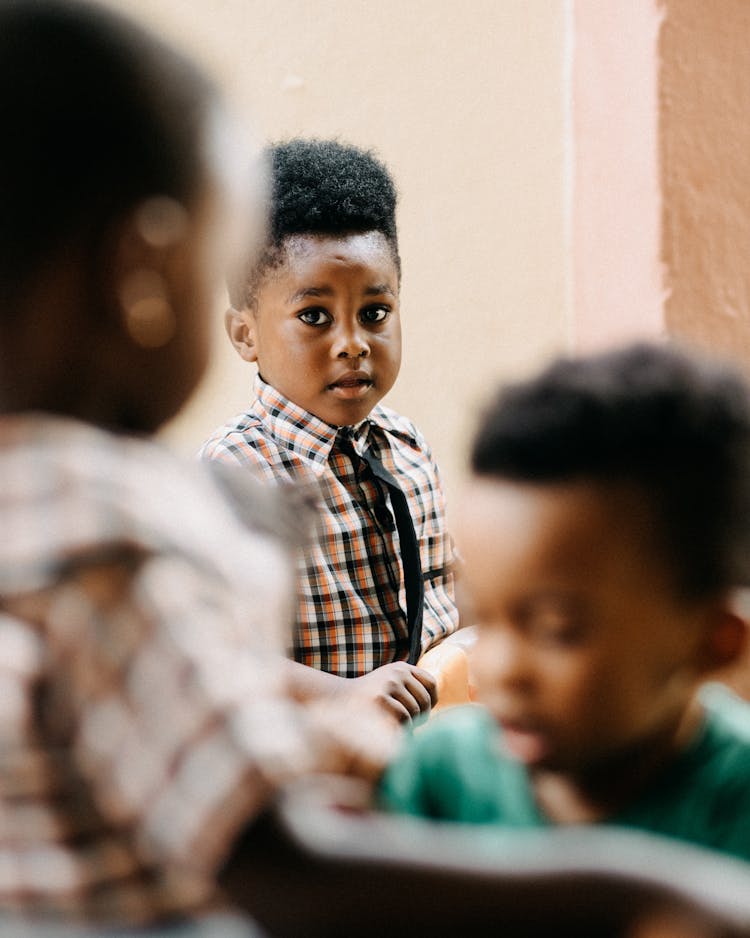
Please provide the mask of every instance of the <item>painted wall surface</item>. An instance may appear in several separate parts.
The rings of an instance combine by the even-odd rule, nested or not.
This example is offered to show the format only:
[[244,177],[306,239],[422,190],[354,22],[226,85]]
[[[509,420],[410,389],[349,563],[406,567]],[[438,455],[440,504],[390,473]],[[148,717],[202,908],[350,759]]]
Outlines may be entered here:
[[750,242],[750,9],[747,0],[610,0],[574,0],[571,67],[571,145],[567,186],[570,210],[572,345],[579,349],[602,347],[627,338],[670,336],[731,356],[750,367],[750,271],[746,247]]
[[[466,441],[474,425],[476,408],[499,379],[523,373],[566,343],[563,203],[564,97],[562,88],[565,16],[564,0],[409,0],[109,0],[110,4],[159,30],[207,65],[266,139],[297,135],[333,136],[378,150],[392,170],[401,194],[399,221],[403,268],[404,365],[388,403],[412,417],[426,434],[442,466],[450,495],[462,471]],[[223,297],[217,303],[217,348],[214,368],[198,397],[168,430],[168,438],[190,453],[214,427],[245,407],[250,394],[251,368],[236,357],[222,331]]]
[[572,325],[571,345],[580,352],[638,338],[655,338],[664,335],[664,272],[661,265],[662,211],[659,139],[659,38],[663,12],[657,0],[575,0],[573,7],[570,98],[571,113],[568,190]]
[[708,4],[699,0],[664,0],[665,17],[660,39],[660,134],[663,231],[663,258],[667,277],[666,322],[669,333],[732,356],[750,366],[750,264],[747,259],[750,236],[750,6],[745,0],[721,0]]

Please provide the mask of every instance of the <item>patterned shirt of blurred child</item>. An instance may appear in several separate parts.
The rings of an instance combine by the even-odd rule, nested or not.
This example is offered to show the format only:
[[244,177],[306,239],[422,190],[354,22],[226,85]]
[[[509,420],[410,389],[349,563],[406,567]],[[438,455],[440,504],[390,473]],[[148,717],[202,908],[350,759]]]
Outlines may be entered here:
[[[409,647],[405,594],[399,565],[398,533],[389,513],[383,513],[383,496],[376,480],[358,478],[350,456],[338,445],[338,429],[296,405],[256,375],[256,398],[249,410],[220,428],[202,447],[201,457],[250,467],[265,480],[310,483],[310,491],[320,491],[320,524],[318,537],[302,549],[299,561],[298,605],[293,654],[302,664],[345,677],[358,677],[388,663],[407,658]],[[457,628],[458,615],[454,599],[454,548],[444,522],[444,506],[441,479],[429,447],[413,422],[378,404],[355,428],[346,428],[359,455],[370,447],[376,450],[386,469],[399,480],[409,504],[419,545],[425,596],[421,647],[423,652]]]
[[269,650],[279,652],[292,591],[291,567],[274,541],[243,529],[203,466],[184,465],[153,444],[117,438],[67,419],[5,417],[0,427],[0,611],[0,749],[0,904],[5,912],[40,915],[67,910],[72,921],[137,923],[195,914],[215,899],[215,871],[248,818],[261,807],[273,785],[304,770],[310,747],[282,691]]

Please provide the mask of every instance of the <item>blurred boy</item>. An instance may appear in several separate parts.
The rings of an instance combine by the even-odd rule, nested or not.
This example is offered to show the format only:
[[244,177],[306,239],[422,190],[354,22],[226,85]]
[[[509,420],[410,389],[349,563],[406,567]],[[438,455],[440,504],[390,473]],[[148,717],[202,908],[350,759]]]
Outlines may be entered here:
[[[251,827],[279,785],[310,770],[356,769],[361,748],[365,766],[379,729],[357,730],[353,747],[340,733],[347,724],[286,699],[279,653],[293,577],[277,543],[244,527],[205,467],[177,459],[149,438],[185,403],[207,366],[216,282],[244,237],[231,206],[252,205],[252,181],[236,174],[227,154],[243,145],[213,86],[190,62],[133,23],[97,6],[61,0],[0,2],[0,111],[6,136],[0,155],[0,696],[0,935],[7,936],[211,938],[258,936],[255,928],[226,909],[226,899],[256,846]],[[381,720],[388,739],[392,721]]]
[[750,402],[745,384],[733,373],[674,350],[642,345],[598,357],[559,361],[533,381],[506,389],[485,415],[472,452],[474,477],[461,514],[459,543],[465,555],[466,582],[480,634],[473,667],[483,707],[454,709],[419,734],[385,776],[382,795],[390,809],[442,818],[520,827],[603,821],[677,837],[750,859],[750,747],[718,713],[704,713],[694,693],[707,674],[736,660],[744,643],[744,624],[732,609],[732,588],[747,582],[750,571]]
[[[202,457],[244,464],[269,481],[312,482],[321,494],[319,538],[306,548],[300,560],[299,594],[293,656],[304,668],[293,669],[296,687],[303,696],[363,690],[403,720],[429,710],[436,699],[434,676],[414,665],[422,653],[456,629],[458,617],[454,599],[452,544],[446,530],[440,478],[428,446],[414,424],[379,403],[396,381],[401,361],[400,272],[395,215],[396,193],[387,169],[368,152],[332,141],[296,140],[270,148],[272,187],[271,222],[266,250],[233,288],[226,323],[230,338],[242,359],[258,365],[254,400],[249,409],[218,430],[202,449]],[[341,678],[359,678],[355,686]]]

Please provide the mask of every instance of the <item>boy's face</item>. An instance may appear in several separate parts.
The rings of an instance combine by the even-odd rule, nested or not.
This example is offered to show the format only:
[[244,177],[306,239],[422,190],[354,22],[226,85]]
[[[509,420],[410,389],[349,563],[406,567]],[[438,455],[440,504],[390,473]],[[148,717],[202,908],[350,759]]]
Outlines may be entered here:
[[398,273],[388,242],[379,231],[338,237],[302,235],[286,239],[284,263],[267,273],[257,292],[255,310],[230,313],[228,324],[229,334],[240,354],[249,361],[256,361],[262,378],[296,404],[333,426],[352,425],[362,420],[393,386],[399,371],[401,352]]
[[655,541],[652,514],[643,495],[629,487],[581,482],[534,485],[482,478],[473,480],[460,512],[457,540],[465,560],[465,584],[480,637],[473,664],[480,697],[503,730],[503,746],[510,755],[529,766],[576,776],[594,772],[619,757],[648,750],[648,743],[661,739],[673,740],[698,678],[708,622],[705,606],[680,600]]

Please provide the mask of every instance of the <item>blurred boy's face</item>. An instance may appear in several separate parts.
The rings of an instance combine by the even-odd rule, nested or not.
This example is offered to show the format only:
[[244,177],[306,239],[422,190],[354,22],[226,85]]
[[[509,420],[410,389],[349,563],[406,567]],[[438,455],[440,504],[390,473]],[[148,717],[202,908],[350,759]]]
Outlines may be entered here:
[[362,420],[393,386],[399,371],[401,352],[398,274],[388,242],[379,231],[339,237],[302,235],[287,239],[285,260],[279,268],[268,271],[258,291],[255,310],[232,314],[241,318],[246,337],[244,347],[234,341],[243,358],[257,362],[261,377],[291,401],[333,426],[349,426]]
[[630,753],[634,761],[663,743],[668,753],[694,688],[705,630],[705,608],[681,600],[670,580],[670,572],[655,543],[653,516],[642,494],[620,485],[587,483],[528,484],[482,478],[473,480],[459,515],[458,543],[465,560],[465,583],[480,634],[473,665],[480,697],[502,729],[502,744],[506,751],[531,769],[545,769],[580,778]]
[[[197,196],[184,206],[169,198],[154,198],[137,205],[133,214],[133,232],[120,250],[124,257],[114,285],[126,331],[118,325],[117,341],[108,343],[108,357],[96,356],[95,363],[102,373],[93,386],[109,390],[100,395],[104,407],[109,397],[127,414],[127,429],[151,432],[177,412],[203,375],[209,359],[215,300],[227,269],[251,240],[246,219],[262,217],[257,184],[245,165],[235,166],[232,159],[234,152],[248,153],[241,130],[218,106],[206,118],[204,146],[205,174]],[[101,413],[101,422],[116,426],[121,416]]]

